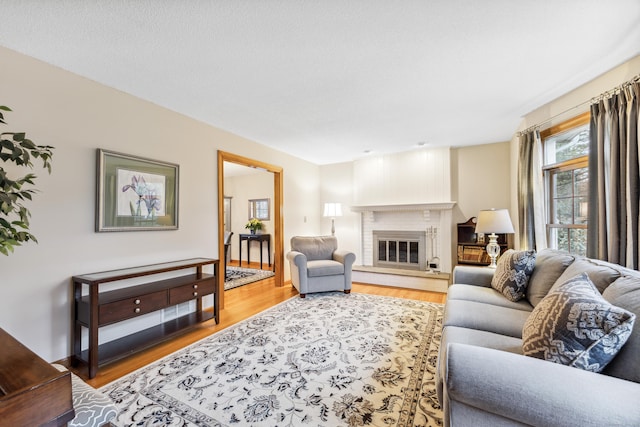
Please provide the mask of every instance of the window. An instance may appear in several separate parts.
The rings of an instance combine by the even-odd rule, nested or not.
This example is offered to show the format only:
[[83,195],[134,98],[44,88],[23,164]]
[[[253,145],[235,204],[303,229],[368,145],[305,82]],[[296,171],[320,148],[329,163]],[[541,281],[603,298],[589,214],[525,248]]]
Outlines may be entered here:
[[249,219],[255,218],[261,220],[268,220],[270,219],[269,199],[253,199],[249,201],[249,216],[248,214]]
[[546,187],[547,227],[547,239],[550,247],[586,256],[588,199],[588,161],[589,139],[589,112],[577,117],[545,131],[541,132],[544,152],[544,163],[543,170]]

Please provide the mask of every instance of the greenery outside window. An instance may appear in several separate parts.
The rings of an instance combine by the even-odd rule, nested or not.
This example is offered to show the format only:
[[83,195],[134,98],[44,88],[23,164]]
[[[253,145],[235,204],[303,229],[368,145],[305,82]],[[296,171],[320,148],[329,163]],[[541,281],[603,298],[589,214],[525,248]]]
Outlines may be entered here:
[[586,255],[587,234],[588,194],[588,162],[589,140],[589,112],[541,132],[544,152],[544,162],[543,169],[546,188],[547,230],[547,236],[550,247],[581,255]]

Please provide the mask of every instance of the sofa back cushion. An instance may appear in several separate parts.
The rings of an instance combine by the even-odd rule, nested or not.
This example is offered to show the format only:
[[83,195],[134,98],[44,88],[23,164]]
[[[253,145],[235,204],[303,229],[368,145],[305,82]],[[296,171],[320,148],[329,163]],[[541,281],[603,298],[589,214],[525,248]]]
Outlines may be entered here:
[[522,334],[524,354],[549,361],[594,372],[601,372],[623,347],[631,335],[636,318],[635,314],[604,299],[586,273],[582,273],[554,288],[534,309],[524,325]]
[[569,253],[553,249],[544,249],[537,252],[535,267],[531,275],[527,289],[526,296],[530,304],[535,307],[547,294],[551,288],[560,276],[575,259],[575,257]]
[[295,236],[291,238],[291,250],[303,253],[307,258],[308,261],[319,260],[331,260],[334,252],[337,248],[337,238],[334,236]]
[[596,287],[601,294],[611,284],[621,276],[621,271],[625,270],[624,267],[603,261],[584,257],[576,257],[576,260],[570,265],[566,269],[557,280],[550,291],[551,292],[558,286],[572,278],[582,273],[587,273],[590,280]]
[[535,265],[536,256],[536,252],[532,250],[518,251],[509,248],[499,259],[491,284],[492,288],[503,294],[509,301],[516,302],[524,297],[530,277]]
[[[605,369],[603,373],[620,378],[640,383],[640,321],[636,320],[632,333],[624,346],[618,354]],[[603,297],[612,304],[625,309],[635,314],[637,318],[640,318],[640,274],[634,275],[623,276],[610,285],[603,293]]]

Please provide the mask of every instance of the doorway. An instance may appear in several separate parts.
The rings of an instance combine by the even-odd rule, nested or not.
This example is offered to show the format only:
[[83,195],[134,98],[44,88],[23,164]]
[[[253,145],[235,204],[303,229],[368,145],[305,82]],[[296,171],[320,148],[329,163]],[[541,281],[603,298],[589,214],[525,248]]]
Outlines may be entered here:
[[[224,253],[224,239],[220,236],[224,236],[225,226],[224,163],[228,162],[253,168],[257,168],[273,173],[273,184],[274,189],[273,194],[274,198],[272,206],[273,214],[274,240],[274,258],[273,260],[276,286],[283,286],[284,245],[283,234],[283,218],[282,214],[283,204],[283,184],[282,167],[277,166],[219,150],[217,162],[218,170],[218,230],[219,254]],[[224,308],[224,275],[219,270],[218,279],[218,290],[220,309]],[[224,264],[218,268],[220,269],[224,268]]]

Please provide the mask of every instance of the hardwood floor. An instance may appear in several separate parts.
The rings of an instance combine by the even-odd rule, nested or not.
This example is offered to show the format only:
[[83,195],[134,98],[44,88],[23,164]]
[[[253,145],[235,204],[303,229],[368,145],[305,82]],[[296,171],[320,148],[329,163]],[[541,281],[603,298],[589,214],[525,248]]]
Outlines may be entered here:
[[[151,348],[115,362],[101,366],[95,378],[87,379],[87,367],[69,368],[92,386],[98,388],[111,382],[129,373],[201,339],[241,321],[290,298],[297,297],[298,293],[290,283],[280,287],[276,287],[274,278],[270,278],[261,281],[225,291],[225,307],[220,313],[220,322],[216,325],[213,320],[206,322],[174,339],[157,345]],[[418,290],[357,283],[353,283],[352,292],[419,300],[444,304],[446,298],[446,294]],[[258,268],[260,264],[256,264],[253,268]]]

